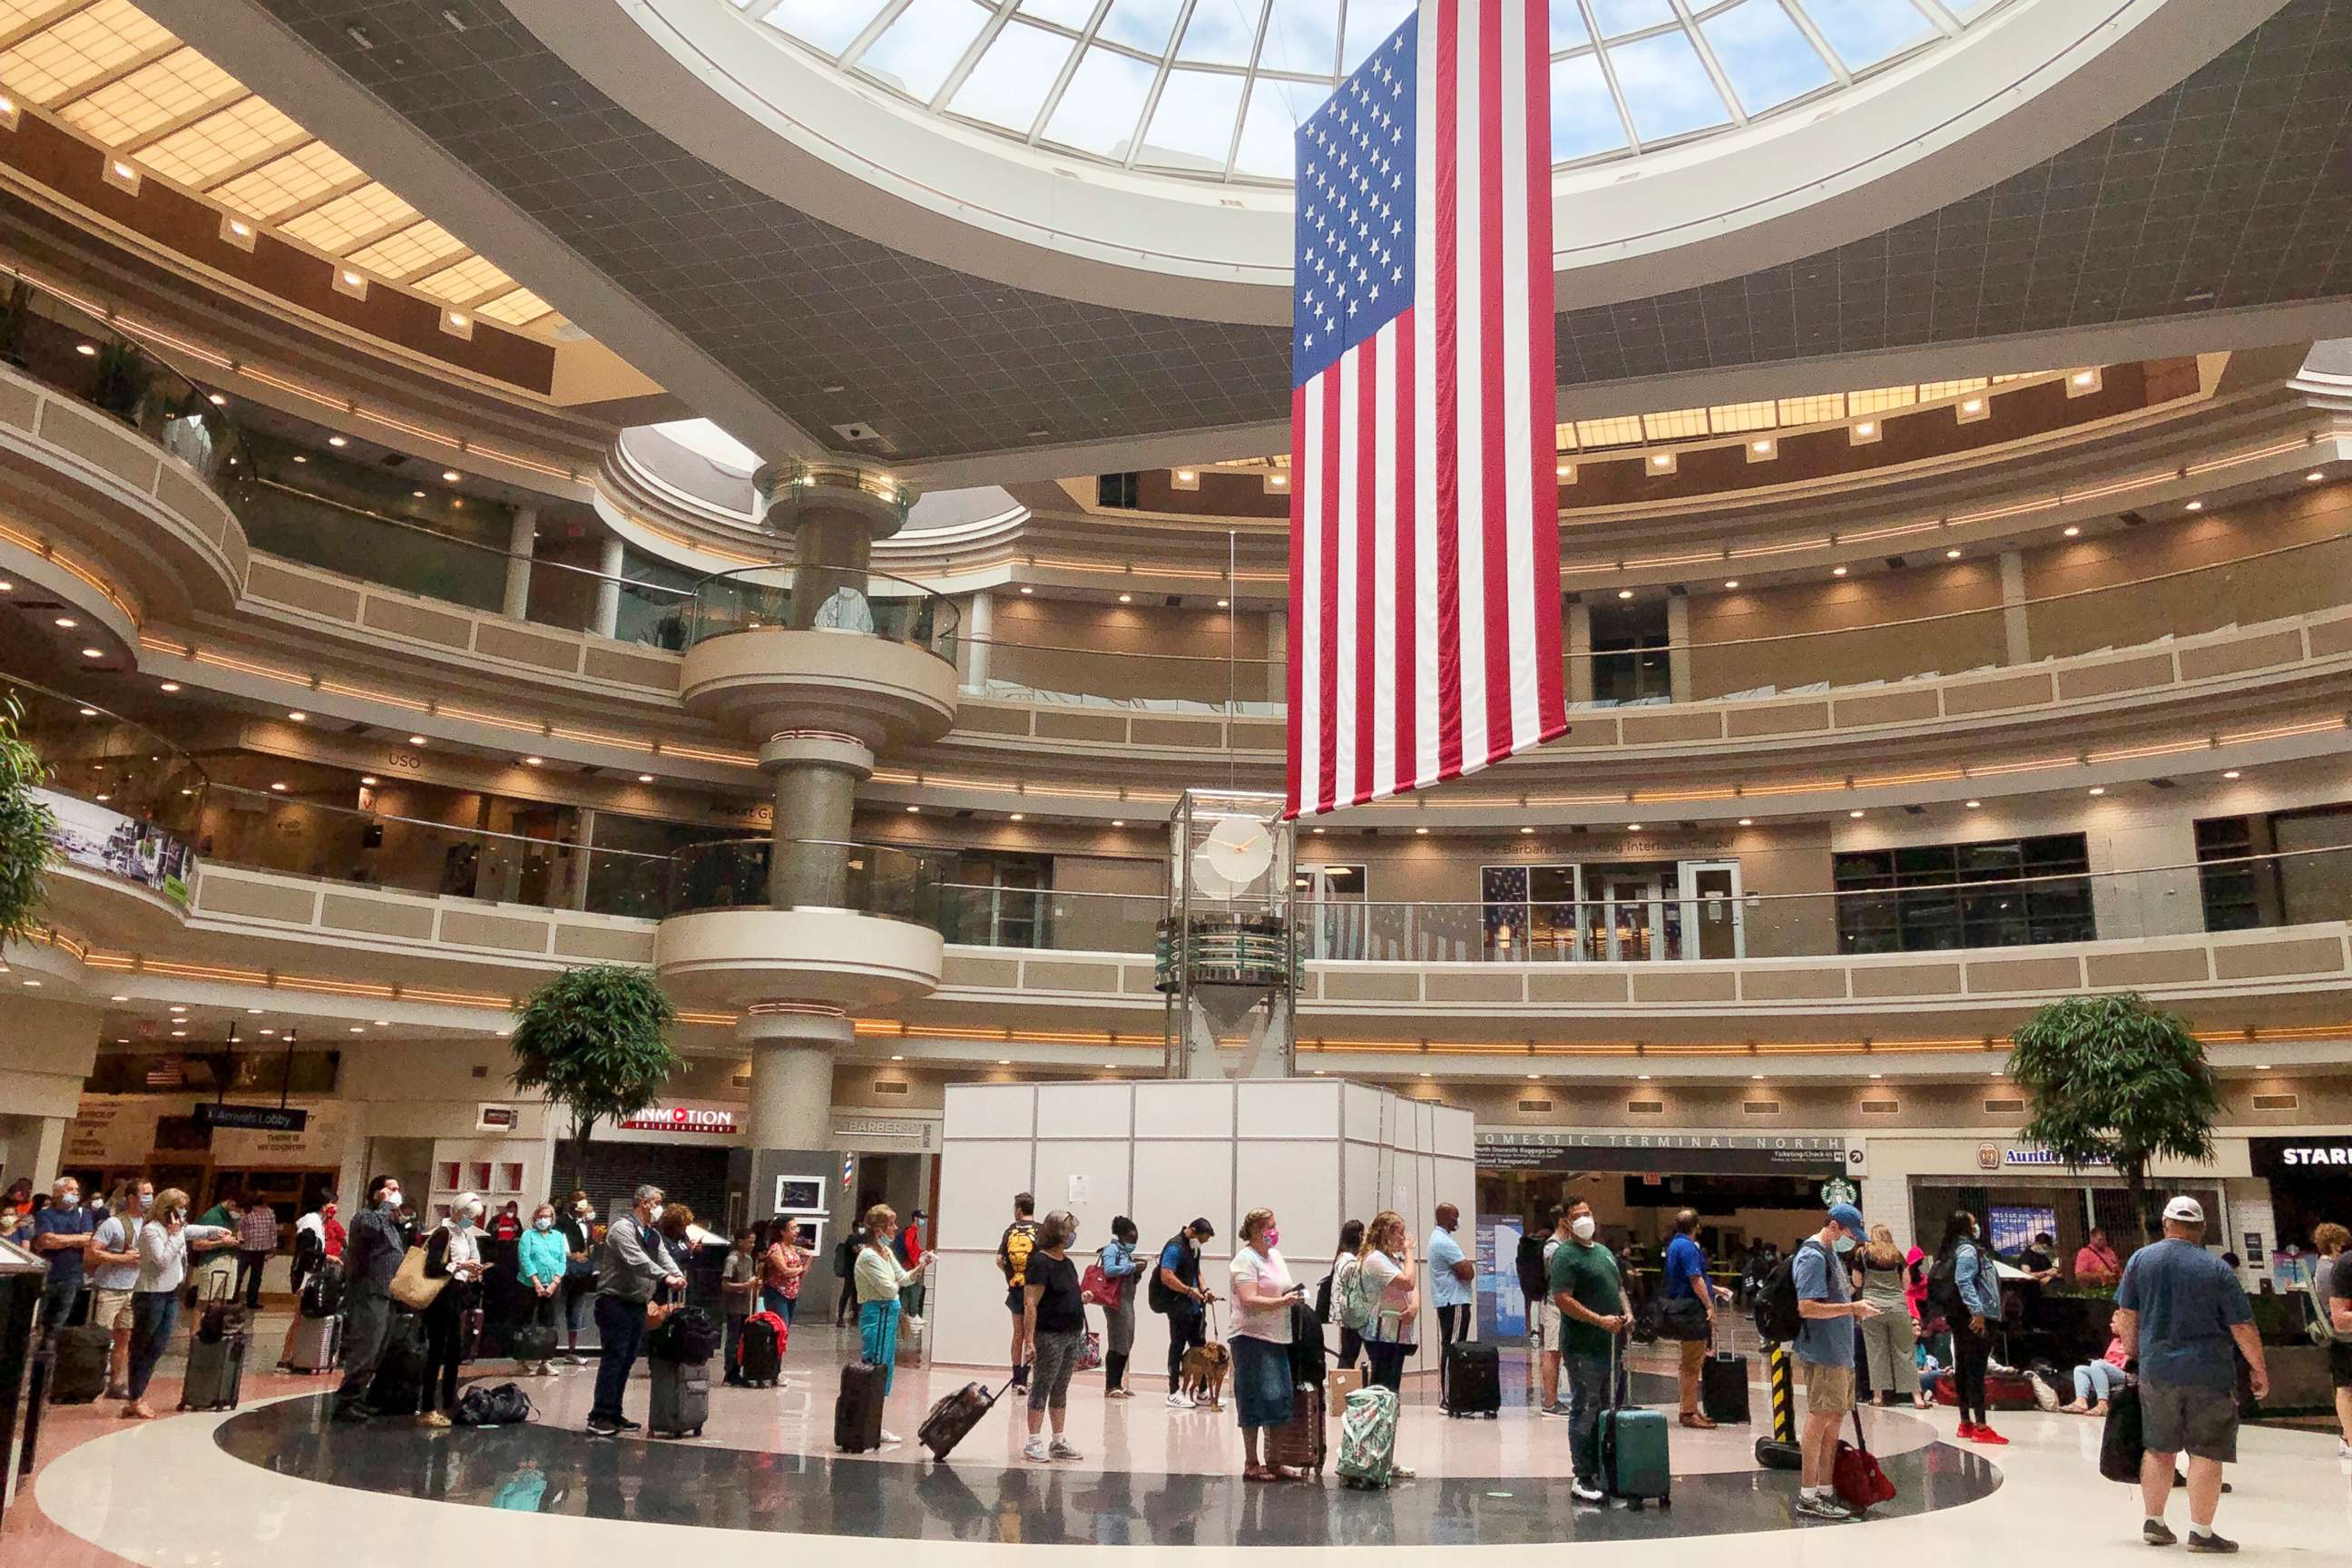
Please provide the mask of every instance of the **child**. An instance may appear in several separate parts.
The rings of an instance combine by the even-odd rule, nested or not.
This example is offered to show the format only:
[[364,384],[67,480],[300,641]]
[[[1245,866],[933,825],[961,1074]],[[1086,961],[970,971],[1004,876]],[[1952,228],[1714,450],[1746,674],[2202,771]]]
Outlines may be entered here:
[[724,1384],[739,1386],[742,1383],[739,1362],[739,1348],[744,1324],[753,1307],[753,1298],[760,1286],[754,1231],[746,1228],[737,1234],[724,1265],[721,1286],[725,1319],[723,1353],[725,1366]]

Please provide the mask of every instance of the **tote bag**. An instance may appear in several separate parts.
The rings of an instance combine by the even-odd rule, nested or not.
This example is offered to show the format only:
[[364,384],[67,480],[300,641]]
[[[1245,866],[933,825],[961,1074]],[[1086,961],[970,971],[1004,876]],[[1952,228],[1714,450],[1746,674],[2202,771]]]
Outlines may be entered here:
[[408,1248],[391,1283],[390,1292],[395,1302],[413,1310],[421,1311],[430,1307],[449,1281],[446,1278],[434,1279],[425,1274],[426,1247],[418,1244]]

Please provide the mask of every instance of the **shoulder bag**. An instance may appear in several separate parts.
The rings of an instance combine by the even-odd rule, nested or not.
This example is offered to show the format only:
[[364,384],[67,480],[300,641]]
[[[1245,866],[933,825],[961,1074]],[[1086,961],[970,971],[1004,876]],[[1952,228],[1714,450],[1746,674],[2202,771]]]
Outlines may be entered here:
[[397,1303],[413,1310],[422,1311],[430,1307],[450,1281],[447,1278],[429,1278],[425,1271],[427,1248],[424,1244],[407,1248],[390,1285],[390,1294]]
[[1858,1408],[1853,1415],[1856,1441],[1851,1445],[1840,1439],[1833,1458],[1832,1486],[1838,1498],[1858,1512],[1882,1502],[1892,1500],[1896,1495],[1896,1489],[1866,1447]]

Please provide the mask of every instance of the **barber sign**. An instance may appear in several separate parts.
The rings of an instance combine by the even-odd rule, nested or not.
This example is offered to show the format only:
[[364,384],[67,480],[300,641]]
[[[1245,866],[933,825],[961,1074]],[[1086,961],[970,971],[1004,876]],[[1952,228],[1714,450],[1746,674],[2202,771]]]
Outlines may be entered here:
[[686,1134],[732,1135],[738,1131],[738,1117],[733,1110],[681,1106],[649,1106],[620,1121],[618,1126],[624,1130]]

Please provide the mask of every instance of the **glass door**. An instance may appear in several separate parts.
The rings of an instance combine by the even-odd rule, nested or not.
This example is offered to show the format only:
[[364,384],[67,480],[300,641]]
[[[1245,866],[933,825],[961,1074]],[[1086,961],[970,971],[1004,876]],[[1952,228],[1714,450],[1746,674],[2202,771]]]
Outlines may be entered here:
[[1654,962],[1667,958],[1666,944],[1659,940],[1666,928],[1663,875],[1657,871],[1609,870],[1599,873],[1593,879],[1597,884],[1599,922],[1591,930],[1595,957],[1609,962]]
[[1324,864],[1298,867],[1294,875],[1295,897],[1307,904],[1312,915],[1307,925],[1307,958],[1318,960],[1349,960],[1378,956],[1367,952],[1366,909],[1369,868],[1361,864]]
[[1745,938],[1739,864],[1736,861],[1685,861],[1681,868],[1681,954],[1683,958],[1735,959],[1745,957]]

